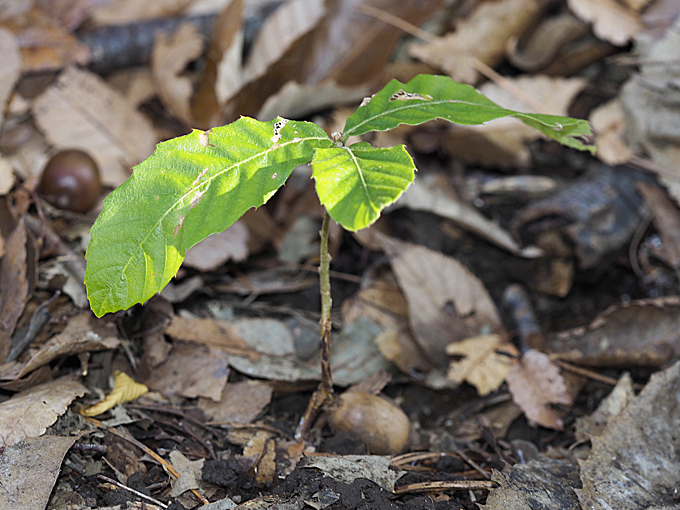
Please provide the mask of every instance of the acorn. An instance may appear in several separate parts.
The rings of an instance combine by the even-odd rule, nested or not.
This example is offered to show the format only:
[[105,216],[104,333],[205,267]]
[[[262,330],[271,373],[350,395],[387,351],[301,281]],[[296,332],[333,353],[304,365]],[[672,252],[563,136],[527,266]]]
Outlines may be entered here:
[[328,414],[329,424],[337,431],[343,431],[361,440],[371,454],[382,455],[388,455],[402,453],[409,447],[411,436],[411,423],[407,416],[400,408],[388,401],[378,396],[358,391],[354,392],[346,392],[337,397],[330,406]]
[[39,187],[39,192],[47,202],[58,208],[80,213],[84,213],[88,211],[96,204],[99,199],[102,187],[98,168],[96,163],[91,156],[80,150],[71,149],[62,151],[54,155],[48,162],[44,168]]

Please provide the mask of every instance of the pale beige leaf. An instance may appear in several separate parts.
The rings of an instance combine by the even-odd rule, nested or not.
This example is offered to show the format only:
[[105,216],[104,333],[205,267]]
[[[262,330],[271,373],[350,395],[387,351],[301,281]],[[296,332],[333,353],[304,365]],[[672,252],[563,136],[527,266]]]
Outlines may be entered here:
[[16,82],[20,75],[21,67],[21,57],[19,49],[19,45],[12,33],[4,28],[0,28],[0,68],[3,72],[0,72],[0,127],[2,126],[4,118],[5,108],[13,90]]
[[501,61],[511,38],[520,36],[543,9],[543,2],[536,0],[501,0],[480,3],[470,16],[458,24],[456,31],[429,43],[411,45],[409,54],[425,63],[442,70],[455,80],[467,83],[475,83],[479,77],[475,60],[493,67]]
[[478,394],[484,396],[498,389],[505,379],[512,365],[516,363],[515,358],[519,356],[519,353],[514,345],[506,341],[501,335],[493,334],[470,338],[449,344],[446,349],[446,353],[450,356],[462,357],[461,361],[454,360],[450,362],[447,377],[456,384],[460,384],[465,381],[477,388]]
[[440,366],[447,364],[445,352],[446,346],[452,342],[489,332],[502,333],[504,329],[495,305],[480,280],[459,262],[452,258],[424,247],[404,242],[381,235],[379,238],[383,248],[390,258],[391,266],[409,304],[409,320],[412,331],[419,345],[430,361]]
[[148,387],[137,382],[124,372],[118,371],[114,371],[114,388],[102,401],[81,411],[82,414],[88,416],[96,416],[104,413],[118,404],[135,400],[149,391]]
[[55,83],[36,99],[33,111],[37,123],[50,143],[57,148],[76,148],[88,152],[98,163],[103,183],[110,186],[118,186],[127,178],[132,167],[152,153],[156,142],[156,136],[150,121],[96,75],[88,71],[71,67],[61,73]]
[[633,36],[642,29],[642,25],[635,12],[623,6],[614,0],[568,0],[569,8],[580,18],[593,24],[593,31],[597,37],[617,46],[625,46]]
[[596,136],[595,142],[597,149],[597,158],[610,165],[619,165],[627,162],[634,156],[633,152],[624,139],[626,129],[625,118],[620,99],[616,98],[598,107],[591,112],[589,120]]
[[49,435],[35,438],[28,438],[24,441],[4,449],[0,461],[0,507],[4,510],[17,510],[40,509],[48,508],[48,502],[57,478],[61,473],[60,467],[67,452],[79,438],[77,436],[65,437]]
[[313,29],[325,14],[324,2],[320,0],[293,0],[286,3],[269,16],[258,33],[244,68],[244,82],[250,82],[264,75],[268,68],[275,62],[279,60],[290,46],[303,35]]
[[166,331],[167,335],[176,339],[199,343],[205,345],[217,347],[231,353],[254,358],[258,358],[257,354],[240,333],[238,326],[232,323],[206,318],[190,318],[178,316],[174,316],[171,324]]
[[170,452],[170,461],[174,469],[181,476],[177,477],[171,475],[170,480],[172,488],[169,494],[171,497],[175,498],[187,491],[200,488],[198,480],[202,480],[202,472],[205,459],[201,458],[192,462],[184,456],[179,450],[174,450]]
[[245,260],[249,253],[248,248],[249,232],[243,222],[238,221],[221,233],[210,236],[188,250],[184,260],[183,265],[205,272],[213,271],[221,266],[229,260],[233,260],[237,262]]
[[563,422],[549,404],[572,405],[572,399],[557,366],[552,363],[547,355],[532,349],[523,354],[519,362],[511,367],[506,379],[514,401],[524,412],[527,418],[542,426],[558,430],[563,430]]
[[16,394],[11,398],[0,404],[0,445],[8,446],[30,437],[38,437],[62,415],[74,399],[84,395],[88,390],[78,381],[70,377],[66,377],[41,384],[30,389]]
[[153,49],[151,61],[151,67],[154,85],[162,102],[171,113],[188,124],[192,124],[191,107],[191,100],[193,93],[193,85],[191,79],[187,76],[183,76],[186,66],[201,55],[204,45],[204,41],[196,26],[190,23],[184,23],[174,34],[168,35],[161,33],[157,34]]

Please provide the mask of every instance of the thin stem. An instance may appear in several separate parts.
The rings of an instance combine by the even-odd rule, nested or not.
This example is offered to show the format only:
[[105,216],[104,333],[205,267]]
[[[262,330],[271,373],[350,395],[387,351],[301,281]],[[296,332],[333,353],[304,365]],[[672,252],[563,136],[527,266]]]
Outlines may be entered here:
[[306,410],[299,422],[295,432],[295,440],[301,440],[306,435],[314,419],[323,408],[331,403],[334,395],[330,359],[330,349],[332,322],[331,317],[332,304],[330,280],[330,264],[331,258],[328,248],[330,220],[330,216],[326,210],[324,216],[320,236],[321,240],[320,249],[320,265],[319,269],[320,279],[321,307],[321,315],[320,322],[322,343],[320,356],[321,362],[321,383],[310,399]]
[[320,321],[322,342],[321,351],[321,356],[322,390],[327,396],[333,393],[333,387],[330,360],[330,347],[332,323],[331,314],[332,303],[330,277],[330,265],[331,257],[328,248],[330,216],[325,210],[322,226],[320,233],[321,238],[320,251],[320,265],[319,269],[320,279],[321,305],[321,317]]

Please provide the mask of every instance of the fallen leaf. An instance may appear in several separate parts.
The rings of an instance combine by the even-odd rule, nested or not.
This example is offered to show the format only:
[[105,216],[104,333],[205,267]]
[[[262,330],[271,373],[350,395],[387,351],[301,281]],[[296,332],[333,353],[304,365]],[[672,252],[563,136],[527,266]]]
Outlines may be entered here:
[[479,76],[475,60],[492,67],[499,63],[504,56],[510,39],[521,35],[543,9],[543,3],[537,0],[500,0],[493,2],[484,2],[479,4],[469,17],[458,23],[455,31],[428,43],[411,45],[409,49],[410,55],[433,67],[440,68],[454,80],[471,84],[476,82]]
[[662,240],[662,252],[666,261],[670,267],[675,268],[680,267],[680,211],[663,190],[657,186],[640,180],[636,185],[638,190],[642,195],[652,215],[654,224]]
[[219,401],[228,378],[229,372],[229,356],[225,351],[214,348],[208,348],[181,342],[175,342],[173,349],[166,361],[154,369],[143,381],[149,388],[160,392],[167,396],[179,395],[189,398],[204,397]]
[[259,430],[243,449],[243,455],[249,457],[256,457],[256,465],[257,467],[255,476],[258,486],[269,486],[274,480],[276,473],[276,446],[271,433],[265,430]]
[[589,120],[596,136],[595,142],[597,149],[597,158],[610,165],[618,165],[628,162],[633,156],[633,152],[624,139],[626,128],[624,112],[622,107],[621,100],[617,98],[610,101],[598,107],[591,112]]
[[524,412],[527,418],[542,426],[558,430],[563,430],[563,422],[549,405],[553,404],[572,405],[572,400],[557,366],[552,363],[547,355],[532,349],[524,353],[517,364],[512,366],[506,378],[513,400]]
[[270,385],[252,381],[243,381],[235,383],[228,383],[224,389],[220,400],[216,402],[207,399],[199,398],[198,405],[213,422],[232,423],[250,423],[257,417],[270,402],[274,390]]
[[171,489],[169,493],[171,497],[175,498],[187,491],[200,488],[198,480],[202,480],[202,472],[205,459],[201,458],[194,461],[190,461],[178,450],[173,450],[169,453],[171,465],[180,476],[178,478],[174,476],[170,476]]
[[12,33],[4,28],[0,28],[0,69],[2,69],[2,73],[0,73],[0,126],[2,126],[4,119],[6,105],[14,89],[14,86],[20,75],[21,71],[21,58],[19,50],[19,45]]
[[601,436],[605,431],[608,423],[622,414],[622,413],[636,397],[633,388],[633,383],[630,374],[626,372],[621,377],[612,391],[600,403],[595,411],[591,414],[582,418],[577,419],[576,426],[576,438],[580,441],[587,441],[594,437]]
[[85,312],[70,319],[65,329],[59,334],[53,337],[35,351],[29,348],[28,355],[22,356],[28,360],[24,362],[17,361],[0,365],[0,379],[12,380],[22,377],[32,371],[47,364],[53,360],[63,356],[68,356],[90,351],[97,351],[118,348],[119,342],[115,324],[95,320],[91,312]]
[[473,337],[447,345],[446,352],[449,356],[462,357],[459,361],[454,360],[450,361],[447,377],[457,385],[465,381],[474,386],[480,396],[484,396],[498,389],[503,382],[519,354],[517,348],[498,334]]
[[175,339],[203,344],[209,346],[213,346],[230,353],[256,358],[259,357],[257,352],[244,340],[236,325],[225,321],[219,321],[207,318],[190,318],[178,316],[174,316],[172,322],[165,333]]
[[576,490],[582,507],[597,510],[613,509],[622,510],[636,510],[642,508],[677,508],[676,490],[679,482],[680,462],[676,453],[680,448],[680,437],[677,432],[680,424],[680,407],[677,403],[680,390],[680,363],[676,362],[669,368],[653,375],[638,397],[633,399],[618,415],[612,415],[607,421],[606,428],[600,435],[591,438],[592,448],[588,458],[580,463],[583,488]]
[[159,32],[156,36],[151,58],[151,68],[154,85],[162,102],[169,112],[190,126],[193,119],[191,112],[191,98],[193,94],[193,85],[191,79],[183,74],[187,65],[198,58],[203,51],[204,43],[203,37],[193,23],[183,23],[171,36]]
[[156,0],[152,2],[140,2],[136,0],[113,0],[94,5],[97,7],[91,11],[91,20],[95,26],[108,25],[118,25],[152,19],[178,15],[194,1],[192,0]]
[[623,365],[661,367],[680,354],[680,339],[676,333],[680,328],[680,296],[669,296],[662,298],[637,300],[612,306],[597,316],[589,325],[560,332],[549,336],[547,346],[550,352],[564,360],[597,367],[616,366]]
[[5,255],[0,262],[0,288],[2,292],[0,296],[0,360],[6,360],[12,346],[12,338],[16,326],[28,300],[29,287],[27,277],[27,253],[26,248],[27,236],[25,227],[23,222],[18,222],[12,232],[5,241]]
[[412,331],[419,345],[430,361],[440,366],[446,365],[447,361],[445,350],[450,343],[481,334],[492,332],[501,333],[504,329],[495,305],[480,280],[456,260],[424,247],[404,242],[385,236],[380,236],[381,243],[390,260],[392,268],[409,304],[409,320]]
[[36,121],[50,143],[57,148],[76,148],[87,152],[98,162],[103,184],[114,187],[120,185],[129,175],[129,169],[152,153],[156,142],[156,136],[151,122],[94,73],[71,66],[61,73],[57,81],[35,100],[33,112]]
[[17,394],[4,402],[0,403],[0,442],[2,446],[9,446],[28,438],[41,436],[66,410],[74,399],[84,395],[88,390],[76,379],[69,377],[64,377],[35,386]]
[[0,479],[0,507],[7,510],[32,509],[42,509],[47,508],[49,499],[57,479],[61,472],[60,468],[67,452],[79,438],[75,437],[64,437],[52,435],[48,435],[40,437],[30,438],[3,449],[3,453],[0,457],[0,471],[3,475]]
[[135,400],[149,391],[148,387],[137,382],[125,373],[120,371],[114,371],[114,388],[103,400],[96,404],[82,410],[80,413],[86,416],[96,416],[104,413],[118,404]]
[[226,230],[220,233],[212,235],[189,249],[186,254],[183,265],[205,272],[214,271],[228,261],[231,260],[238,262],[244,261],[249,255],[248,249],[249,231],[242,222],[238,221]]
[[623,46],[643,28],[638,18],[637,14],[614,0],[568,0],[569,8],[580,18],[593,24],[593,31],[597,37],[617,46]]

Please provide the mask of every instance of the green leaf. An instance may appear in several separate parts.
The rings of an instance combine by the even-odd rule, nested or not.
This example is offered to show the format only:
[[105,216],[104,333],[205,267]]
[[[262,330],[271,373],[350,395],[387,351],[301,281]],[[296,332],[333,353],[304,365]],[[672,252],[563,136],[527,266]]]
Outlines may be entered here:
[[312,162],[313,171],[312,175],[316,182],[316,190],[321,202],[327,209],[331,217],[347,230],[356,231],[368,226],[376,220],[384,208],[398,199],[414,179],[415,166],[410,156],[403,145],[387,148],[375,148],[363,142],[347,147],[340,147],[317,149]]
[[445,76],[425,75],[418,75],[406,84],[393,80],[380,91],[366,101],[347,119],[342,136],[343,143],[351,136],[359,135],[372,131],[384,131],[392,129],[401,124],[417,125],[436,119],[443,119],[454,123],[468,125],[478,125],[497,118],[510,116],[515,117],[549,137],[567,146],[577,149],[595,152],[595,146],[585,144],[577,138],[591,134],[591,129],[587,121],[560,116],[522,113],[500,107],[469,85],[460,84]]
[[91,240],[86,254],[87,262],[85,281],[91,308],[98,317],[147,300],[162,289],[177,272],[187,249],[209,236],[225,230],[249,209],[263,204],[283,185],[295,167],[311,160],[315,148],[332,146],[332,142],[321,128],[312,123],[289,121],[279,118],[269,122],[261,122],[245,117],[233,123],[206,133],[196,130],[187,135],[159,144],[154,154],[136,167],[131,177],[106,199],[103,210],[91,230]]

